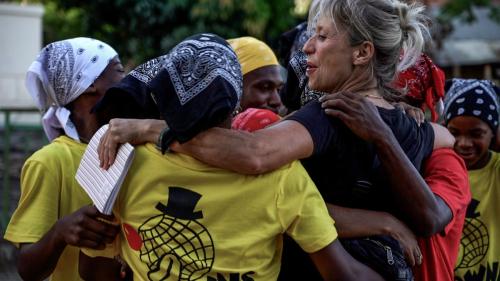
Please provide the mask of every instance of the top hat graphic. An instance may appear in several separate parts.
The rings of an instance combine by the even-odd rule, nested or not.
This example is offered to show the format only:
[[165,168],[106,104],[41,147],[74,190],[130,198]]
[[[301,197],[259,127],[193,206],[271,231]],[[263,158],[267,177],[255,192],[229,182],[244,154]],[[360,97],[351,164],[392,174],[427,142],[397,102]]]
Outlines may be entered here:
[[199,219],[204,217],[202,211],[198,211],[194,212],[197,203],[202,195],[193,191],[180,187],[169,187],[169,194],[168,201],[166,206],[161,203],[156,204],[156,208],[165,214],[177,218],[187,220],[194,220]]

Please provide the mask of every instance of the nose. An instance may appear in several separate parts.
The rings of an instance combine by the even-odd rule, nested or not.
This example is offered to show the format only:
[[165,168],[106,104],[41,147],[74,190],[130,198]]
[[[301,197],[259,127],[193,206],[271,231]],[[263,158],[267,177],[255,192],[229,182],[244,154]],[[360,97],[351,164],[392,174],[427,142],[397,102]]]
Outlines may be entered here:
[[456,141],[455,144],[458,148],[465,149],[472,147],[472,142],[469,137],[463,136],[455,136]]
[[281,99],[279,95],[279,91],[277,87],[276,89],[274,89],[269,97],[268,101],[268,105],[273,108],[279,108],[282,104],[282,103]]
[[315,37],[314,35],[307,40],[302,49],[304,53],[308,55],[313,53],[314,52],[314,48],[312,40],[313,41]]

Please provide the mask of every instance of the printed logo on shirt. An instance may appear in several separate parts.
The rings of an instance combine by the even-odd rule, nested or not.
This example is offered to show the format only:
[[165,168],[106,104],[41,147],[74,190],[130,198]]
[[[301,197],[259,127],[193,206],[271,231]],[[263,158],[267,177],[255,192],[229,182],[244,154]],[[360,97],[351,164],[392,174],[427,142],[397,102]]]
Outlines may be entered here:
[[476,210],[480,202],[474,199],[473,198],[468,207],[460,245],[460,258],[457,263],[456,269],[466,270],[465,273],[455,277],[455,281],[481,281],[483,280],[500,281],[499,263],[495,262],[477,266],[486,256],[488,252],[490,239],[488,230],[485,224],[479,219],[480,215]]
[[458,261],[456,268],[467,268],[475,266],[483,260],[487,253],[489,245],[489,233],[485,224],[479,219],[480,213],[476,212],[476,209],[480,202],[474,199],[473,198],[467,209],[466,217],[462,234],[460,245],[461,260]]
[[211,277],[209,276],[207,277],[207,281],[255,281],[252,275],[256,272],[251,271],[243,274],[237,273],[231,273],[226,275],[219,273],[217,273],[215,277]]
[[463,278],[456,276],[454,280],[459,281],[500,281],[499,262],[495,262],[493,263],[487,263],[487,266],[480,265],[478,269],[476,270],[467,270],[467,271],[463,277]]
[[146,220],[139,228],[137,233],[132,227],[123,225],[129,246],[133,249],[140,252],[140,260],[146,264],[149,269],[147,275],[149,280],[198,280],[209,273],[213,265],[215,257],[214,243],[209,232],[198,220],[204,217],[202,211],[194,211],[197,203],[202,196],[196,192],[180,187],[169,187],[169,194],[167,206],[159,202],[155,208],[162,213]]

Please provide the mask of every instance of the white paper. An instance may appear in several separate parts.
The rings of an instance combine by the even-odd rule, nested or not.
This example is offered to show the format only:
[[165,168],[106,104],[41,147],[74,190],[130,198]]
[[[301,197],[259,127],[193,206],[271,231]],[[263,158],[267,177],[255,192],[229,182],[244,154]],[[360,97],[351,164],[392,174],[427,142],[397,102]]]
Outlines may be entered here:
[[108,170],[101,169],[97,149],[101,138],[108,129],[108,125],[103,125],[95,134],[88,145],[77,170],[76,179],[92,200],[94,204],[101,213],[106,214],[111,214],[117,195],[134,157],[134,147],[128,143],[122,144],[118,150],[115,162]]

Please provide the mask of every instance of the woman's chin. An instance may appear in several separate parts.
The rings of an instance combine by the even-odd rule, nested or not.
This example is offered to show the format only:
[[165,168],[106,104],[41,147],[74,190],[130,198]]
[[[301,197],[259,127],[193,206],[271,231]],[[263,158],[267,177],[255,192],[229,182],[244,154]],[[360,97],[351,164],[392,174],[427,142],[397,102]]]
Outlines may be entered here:
[[316,83],[309,81],[308,86],[309,89],[314,91],[321,92],[327,92],[327,90],[323,87],[317,83]]

